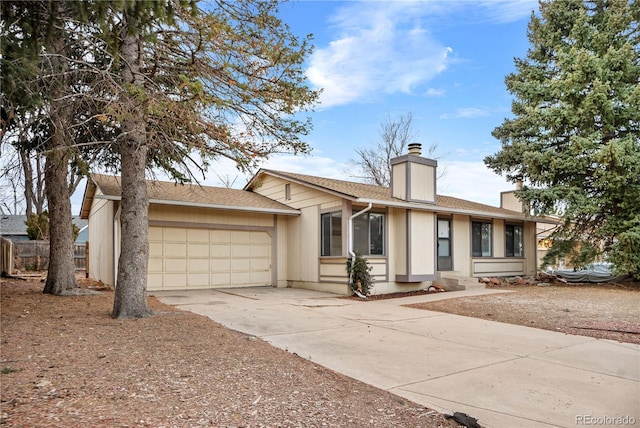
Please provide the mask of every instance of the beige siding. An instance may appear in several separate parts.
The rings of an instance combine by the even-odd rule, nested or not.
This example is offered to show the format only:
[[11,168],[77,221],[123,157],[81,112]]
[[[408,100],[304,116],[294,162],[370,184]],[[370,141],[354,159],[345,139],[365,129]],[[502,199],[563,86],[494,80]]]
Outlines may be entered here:
[[522,275],[525,271],[525,260],[520,258],[516,259],[512,258],[492,258],[487,257],[483,258],[473,258],[472,260],[473,276],[505,276]]
[[463,215],[454,215],[452,221],[452,243],[453,265],[453,274],[470,277],[471,275],[471,220],[469,216]]
[[319,277],[318,265],[319,253],[319,242],[320,234],[319,215],[318,207],[303,208],[300,217],[291,217],[287,219],[287,242],[279,245],[287,245],[287,275],[286,277],[288,281],[306,281],[317,282]]
[[408,275],[435,275],[436,271],[435,260],[435,250],[436,246],[435,237],[436,233],[435,224],[435,215],[430,212],[411,211],[410,216],[410,233],[411,237],[410,260],[410,265],[411,271]]
[[394,212],[394,217],[393,226],[388,228],[393,231],[393,235],[390,240],[394,241],[395,253],[393,253],[393,260],[395,276],[408,274],[407,267],[407,243],[406,241],[408,224],[407,223],[407,216],[405,210],[395,209]]
[[[115,202],[102,199],[98,199],[94,197],[89,216],[88,230],[89,240],[89,277],[111,286],[115,285],[114,270],[114,237],[113,228],[114,226]],[[96,191],[96,196],[100,195],[99,191]]]
[[[341,283],[348,282],[348,279],[346,267],[347,257],[341,257],[337,258],[324,258],[320,259],[320,282],[334,282]],[[387,258],[368,258],[368,261],[371,268],[371,274],[375,282],[387,282]]]
[[435,202],[435,187],[436,168],[432,166],[418,163],[412,163],[410,167],[411,193],[411,200],[430,201]]
[[400,163],[392,166],[392,196],[401,199],[406,200],[407,196],[406,191],[407,186],[406,173],[407,163]]
[[149,222],[178,222],[186,224],[208,224],[227,225],[242,226],[275,227],[273,215],[258,213],[252,213],[204,208],[151,204],[149,208]]
[[493,220],[493,257],[500,258],[505,256],[506,247],[505,234],[505,224],[504,220],[498,219]]
[[537,264],[537,231],[535,222],[526,222],[524,228],[524,254],[526,262],[525,267],[525,275],[535,275],[539,267]]
[[[326,204],[335,204],[339,205],[341,202],[341,198],[304,186],[294,183],[289,182],[280,178],[264,175],[260,186],[255,188],[254,192],[288,205],[294,208],[299,209]],[[290,183],[290,193],[291,199],[285,199],[285,185]]]
[[392,208],[389,208],[387,212],[387,223],[386,228],[388,235],[386,236],[387,242],[386,252],[387,258],[387,272],[388,278],[395,278],[396,272],[395,256],[398,251],[397,247],[398,243],[396,237],[397,228],[396,224],[399,213],[399,211],[403,212],[405,211]]
[[317,206],[302,209],[300,234],[294,237],[289,236],[293,241],[300,240],[297,246],[299,249],[300,277],[302,281],[308,281],[317,282],[319,278],[319,270],[318,265],[320,241],[320,214]]
[[277,269],[276,272],[276,287],[285,287],[288,285],[287,280],[289,247],[288,246],[288,221],[290,218],[285,216],[277,217],[276,237],[274,243],[276,255],[275,265]]
[[500,194],[501,198],[501,202],[500,207],[506,209],[518,212],[523,212],[523,203],[515,195],[515,191],[505,191]]

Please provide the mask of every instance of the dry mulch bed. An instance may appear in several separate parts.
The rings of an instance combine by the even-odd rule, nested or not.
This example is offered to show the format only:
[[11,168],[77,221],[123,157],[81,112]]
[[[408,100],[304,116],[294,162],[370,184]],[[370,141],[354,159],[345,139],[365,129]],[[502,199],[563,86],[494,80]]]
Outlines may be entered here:
[[527,285],[499,287],[512,292],[489,295],[459,298],[409,305],[415,308],[449,313],[573,334],[636,344],[640,344],[640,283],[627,283],[623,285],[615,284],[558,284],[546,286]]
[[204,317],[165,306],[151,296],[148,301],[156,316],[137,320],[117,321],[110,318],[114,292],[102,290],[101,294],[59,297],[42,294],[43,283],[3,279],[0,286],[1,312],[1,378],[0,423],[8,427],[195,427],[199,426],[274,427],[366,426],[371,427],[407,426],[416,427],[448,427],[450,423],[441,414],[412,402],[342,375],[270,345],[262,340],[228,329]]

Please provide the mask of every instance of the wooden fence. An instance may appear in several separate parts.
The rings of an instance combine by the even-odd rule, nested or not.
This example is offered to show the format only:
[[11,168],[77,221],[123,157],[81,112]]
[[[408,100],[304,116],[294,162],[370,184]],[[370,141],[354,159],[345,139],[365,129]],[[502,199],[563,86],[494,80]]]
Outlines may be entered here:
[[[39,271],[48,269],[49,259],[49,241],[35,240],[16,241],[14,242],[2,237],[1,244],[2,254],[1,258],[2,262],[1,271],[11,275],[15,274],[19,271]],[[74,263],[77,270],[85,270],[86,264],[88,243],[86,244],[75,244],[74,249]]]

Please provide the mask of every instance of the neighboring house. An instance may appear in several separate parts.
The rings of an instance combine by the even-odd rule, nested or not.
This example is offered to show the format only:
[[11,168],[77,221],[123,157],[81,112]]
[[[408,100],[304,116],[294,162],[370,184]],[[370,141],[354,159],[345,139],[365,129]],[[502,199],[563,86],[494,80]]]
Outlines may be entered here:
[[[149,253],[148,290],[259,286],[297,287],[347,294],[346,260],[351,250],[364,254],[370,263],[375,282],[372,292],[376,294],[424,289],[441,274],[468,277],[490,276],[533,275],[536,271],[536,220],[525,215],[513,192],[502,192],[502,208],[436,194],[436,161],[422,157],[414,145],[411,153],[392,160],[392,184],[390,188],[273,170],[261,169],[242,190],[149,181]],[[112,286],[116,276],[120,238],[119,212],[120,180],[114,176],[94,175],[87,183],[80,216],[89,220],[90,276]]]
[[[0,218],[0,235],[15,242],[16,241],[20,241],[29,240],[26,223],[27,217],[26,215],[2,215]],[[87,229],[88,225],[88,221],[75,216],[73,218],[73,223],[81,230],[75,242],[77,244],[83,244],[87,241],[88,233]]]
[[27,233],[27,227],[25,223],[27,217],[24,215],[2,215],[0,218],[0,235],[12,241],[20,241],[29,240]]

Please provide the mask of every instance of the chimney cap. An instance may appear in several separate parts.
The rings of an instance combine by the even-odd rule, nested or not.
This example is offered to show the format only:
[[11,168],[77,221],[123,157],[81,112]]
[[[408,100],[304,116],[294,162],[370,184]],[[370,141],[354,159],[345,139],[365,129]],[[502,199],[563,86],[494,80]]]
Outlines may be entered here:
[[408,153],[411,155],[421,156],[421,144],[419,143],[410,143],[408,146]]

